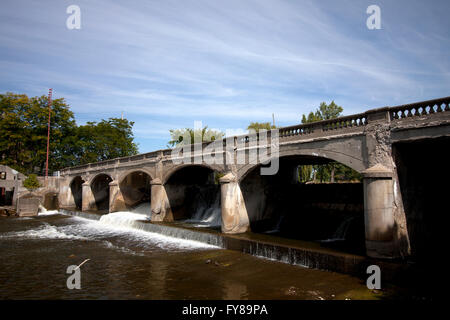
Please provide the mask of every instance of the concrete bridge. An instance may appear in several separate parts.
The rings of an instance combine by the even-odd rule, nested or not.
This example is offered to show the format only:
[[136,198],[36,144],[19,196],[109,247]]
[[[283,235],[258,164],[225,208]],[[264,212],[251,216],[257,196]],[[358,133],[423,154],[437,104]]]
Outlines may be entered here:
[[[403,149],[395,146],[405,144],[421,141],[438,141],[439,146],[448,147],[450,132],[450,97],[398,106],[375,109],[358,114],[312,123],[280,128],[278,132],[271,131],[266,138],[261,135],[247,135],[227,138],[218,142],[190,145],[176,151],[169,149],[62,169],[59,184],[59,205],[63,208],[77,208],[83,210],[102,210],[109,212],[127,210],[143,201],[151,202],[151,220],[169,222],[177,219],[187,198],[186,185],[214,184],[214,179],[220,183],[220,203],[222,219],[222,233],[242,233],[248,231],[252,220],[260,215],[266,195],[263,188],[255,180],[262,168],[268,169],[279,162],[279,175],[292,179],[299,164],[317,164],[337,161],[361,173],[363,177],[363,190],[365,242],[367,256],[390,258],[409,255],[411,249],[405,209],[406,203],[405,187],[399,177],[401,160],[412,155],[401,154]],[[253,159],[252,150],[258,150],[258,162]],[[260,163],[270,158],[270,165]]]

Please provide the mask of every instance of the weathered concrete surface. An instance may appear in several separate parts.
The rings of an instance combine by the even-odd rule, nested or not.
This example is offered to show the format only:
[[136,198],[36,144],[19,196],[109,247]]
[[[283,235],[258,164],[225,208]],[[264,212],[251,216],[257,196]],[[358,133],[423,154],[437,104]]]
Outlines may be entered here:
[[220,178],[221,190],[221,199],[222,221],[222,232],[231,234],[236,233],[242,233],[248,231],[250,228],[250,224],[244,199],[236,176],[231,172]]
[[[368,169],[364,171],[365,175],[364,188],[365,186],[365,209],[366,233],[366,237],[367,255],[377,257],[389,257],[394,258],[406,256],[410,255],[410,246],[403,203],[401,195],[398,191],[400,189],[396,166],[392,156],[391,127],[390,116],[385,107],[377,112],[373,112],[368,115],[368,119],[369,123],[365,126],[366,162]],[[384,226],[384,238],[388,233],[392,233],[392,240],[374,242],[373,237],[374,233],[371,227],[366,227],[370,220],[373,224],[377,218],[389,224]]]
[[94,196],[89,182],[86,182],[82,184],[82,210],[85,211],[92,210],[96,210],[97,208]]
[[363,172],[364,176],[364,198],[366,242],[367,255],[374,257],[395,257],[395,248],[394,239],[395,227],[394,210],[393,206],[394,200],[393,190],[392,171],[381,165],[378,164]]
[[117,181],[111,181],[109,185],[110,195],[109,212],[127,211],[128,207],[129,206],[127,206],[122,192]]
[[157,178],[151,181],[151,220],[157,222],[163,222],[161,221],[169,222],[174,221],[172,211],[168,197],[164,186],[159,178]]
[[25,216],[34,216],[38,215],[39,207],[42,201],[41,197],[35,194],[30,193],[20,197],[18,200],[17,207],[17,214],[22,217]]

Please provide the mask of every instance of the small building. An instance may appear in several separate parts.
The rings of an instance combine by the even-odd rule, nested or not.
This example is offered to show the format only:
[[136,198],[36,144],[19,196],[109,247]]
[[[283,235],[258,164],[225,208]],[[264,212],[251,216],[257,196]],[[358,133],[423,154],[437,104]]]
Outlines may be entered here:
[[20,188],[22,188],[23,182],[26,178],[25,175],[5,165],[0,165],[0,206],[15,206],[16,204],[18,193]]

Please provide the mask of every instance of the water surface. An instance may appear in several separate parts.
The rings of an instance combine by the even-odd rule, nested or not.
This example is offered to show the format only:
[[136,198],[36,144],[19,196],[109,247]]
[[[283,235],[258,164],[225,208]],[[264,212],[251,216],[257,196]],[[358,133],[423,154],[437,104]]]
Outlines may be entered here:
[[[385,296],[385,292],[375,292],[368,290],[363,280],[338,273],[315,270],[255,257],[235,251],[227,250],[194,241],[177,239],[153,233],[131,229],[133,219],[139,219],[144,217],[130,213],[117,213],[102,217],[101,221],[93,221],[82,218],[52,213],[29,218],[0,217],[0,299],[315,299],[377,299]],[[91,259],[81,267],[81,290],[69,290],[66,285],[67,276],[66,270],[69,265],[78,265],[86,259]]]

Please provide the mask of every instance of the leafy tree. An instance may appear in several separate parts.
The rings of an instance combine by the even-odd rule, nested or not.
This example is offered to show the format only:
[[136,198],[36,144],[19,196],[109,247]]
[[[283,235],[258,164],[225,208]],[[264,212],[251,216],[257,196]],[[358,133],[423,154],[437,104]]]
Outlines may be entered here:
[[[48,102],[46,96],[29,98],[23,94],[6,93],[0,95],[0,110],[1,114],[0,123],[0,130],[3,138],[0,143],[0,152],[2,155],[2,163],[10,166],[22,172],[34,172],[36,167],[41,173],[45,167],[48,123]],[[70,110],[64,99],[56,99],[52,101],[51,116],[51,131],[49,165],[49,169],[56,169],[64,162],[60,150],[60,146],[66,143],[65,139],[72,134],[76,126],[73,114]]]
[[35,174],[31,174],[24,180],[23,185],[24,187],[31,191],[40,187],[40,184],[37,178],[37,175]]
[[262,123],[258,122],[252,122],[248,125],[247,130],[254,130],[255,132],[259,132],[260,129],[270,130],[275,128],[277,127],[273,125],[272,126],[270,122],[266,122]]
[[[313,165],[301,166],[299,173],[299,181],[303,182],[314,181],[318,180],[322,182],[328,181],[332,182],[339,181],[348,181],[361,180],[360,174],[352,169],[346,166],[336,162],[329,162],[331,163],[320,165]],[[302,116],[302,123],[309,123],[324,120],[333,119],[341,116],[343,109],[341,106],[336,105],[334,101],[329,104],[322,102],[319,107],[315,112],[310,112],[307,117],[304,113]]]
[[206,125],[204,128],[195,130],[190,128],[179,129],[175,129],[169,130],[171,139],[168,143],[169,146],[172,147],[189,144],[193,144],[198,141],[205,142],[217,140],[222,139],[225,135],[223,132],[209,129]]
[[[80,164],[136,154],[138,150],[137,145],[133,142],[132,121],[113,118],[99,122],[89,122],[83,126],[77,126],[73,114],[65,100],[61,98],[52,101],[51,112],[49,167],[50,172],[61,168]],[[30,98],[26,95],[7,92],[0,95],[0,131],[2,138],[0,142],[0,163],[7,165],[23,173],[44,172],[46,158],[48,123],[48,103],[47,96],[34,97]]]
[[103,120],[98,123],[94,122],[87,122],[86,125],[78,126],[76,136],[77,141],[72,141],[71,147],[73,147],[77,160],[81,164],[102,161],[119,157],[134,155],[138,153],[138,147],[133,141],[132,126],[135,124],[126,119],[114,118],[110,118],[107,120]]
[[341,106],[336,105],[334,101],[327,105],[325,102],[322,102],[316,112],[310,112],[307,118],[304,113],[302,116],[302,123],[309,123],[317,121],[324,120],[333,119],[338,117],[342,115],[343,109]]

